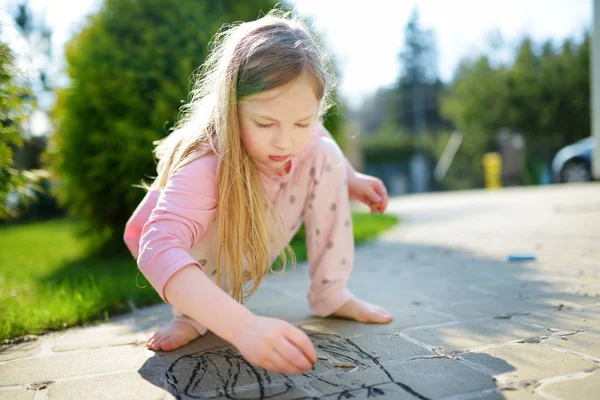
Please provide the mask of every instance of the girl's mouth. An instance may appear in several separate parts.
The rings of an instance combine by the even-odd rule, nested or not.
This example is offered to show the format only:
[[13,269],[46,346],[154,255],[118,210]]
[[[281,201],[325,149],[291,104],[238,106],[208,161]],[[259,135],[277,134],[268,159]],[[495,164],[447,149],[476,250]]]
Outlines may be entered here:
[[287,156],[269,156],[269,158],[273,161],[279,162],[287,160],[289,157],[289,155],[285,155]]

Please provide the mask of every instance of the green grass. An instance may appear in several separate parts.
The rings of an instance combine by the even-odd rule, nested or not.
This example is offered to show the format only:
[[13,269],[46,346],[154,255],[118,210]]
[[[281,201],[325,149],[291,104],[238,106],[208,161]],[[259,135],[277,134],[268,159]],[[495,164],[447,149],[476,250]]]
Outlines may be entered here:
[[[120,256],[108,257],[95,257],[86,255],[84,243],[73,235],[74,222],[66,220],[54,220],[26,224],[0,227],[0,341],[28,334],[40,334],[50,330],[57,330],[98,320],[107,320],[110,315],[117,315],[130,310],[130,301],[138,307],[162,302],[159,296],[138,269],[133,258]],[[396,217],[385,215],[373,215],[362,213],[352,213],[356,244],[363,243],[395,225],[398,221]],[[299,261],[306,260],[306,249],[302,229],[291,244]]]

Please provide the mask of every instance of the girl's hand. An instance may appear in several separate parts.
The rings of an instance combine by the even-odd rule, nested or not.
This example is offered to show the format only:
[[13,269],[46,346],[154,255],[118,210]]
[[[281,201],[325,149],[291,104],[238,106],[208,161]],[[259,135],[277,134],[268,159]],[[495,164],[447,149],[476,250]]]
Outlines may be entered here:
[[388,195],[384,183],[378,178],[374,177],[354,171],[353,173],[348,173],[348,182],[349,198],[360,201],[370,207],[372,214],[376,212],[383,214],[387,208],[388,200]]
[[311,341],[303,331],[289,323],[278,319],[266,317],[254,316],[246,327],[240,331],[239,335],[232,344],[239,350],[241,355],[251,363],[268,370],[281,373],[292,374],[300,374],[310,370],[317,359],[316,352]]

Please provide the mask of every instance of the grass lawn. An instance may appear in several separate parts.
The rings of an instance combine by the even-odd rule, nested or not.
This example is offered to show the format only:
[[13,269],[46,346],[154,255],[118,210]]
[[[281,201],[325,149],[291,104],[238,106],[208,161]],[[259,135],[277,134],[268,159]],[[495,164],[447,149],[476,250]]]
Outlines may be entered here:
[[[137,268],[136,262],[130,257],[117,256],[100,258],[87,256],[81,241],[72,235],[73,222],[66,220],[53,220],[12,226],[0,227],[0,341],[28,334],[40,334],[50,330],[56,330],[101,319],[107,320],[110,315],[117,315],[131,310],[130,304],[140,307],[161,302],[162,300]],[[386,215],[372,215],[365,213],[353,213],[353,220],[356,245],[371,239],[398,223],[397,217]],[[291,243],[299,261],[306,260],[306,248],[302,230]]]

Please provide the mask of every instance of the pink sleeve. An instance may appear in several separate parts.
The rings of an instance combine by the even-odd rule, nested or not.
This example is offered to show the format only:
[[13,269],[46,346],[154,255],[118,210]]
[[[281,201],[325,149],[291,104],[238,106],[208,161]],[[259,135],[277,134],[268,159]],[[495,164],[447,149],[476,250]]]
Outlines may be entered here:
[[326,137],[333,139],[333,138],[329,132],[324,126],[322,123],[319,123],[317,129],[319,133],[319,136]]
[[126,245],[133,257],[133,258],[137,260],[139,252],[139,244],[143,227],[148,220],[152,211],[156,205],[159,194],[159,191],[153,190],[149,190],[145,196],[131,216],[126,224],[123,238]]
[[193,245],[199,241],[205,233],[208,226],[216,219],[217,201],[216,172],[217,166],[217,157],[212,154],[200,158],[179,169],[170,177],[166,186],[160,193],[156,204],[142,230],[139,248],[138,266],[142,272],[164,301],[168,303],[164,293],[164,287],[171,276],[188,265],[193,264],[200,268],[200,264],[189,254]]

